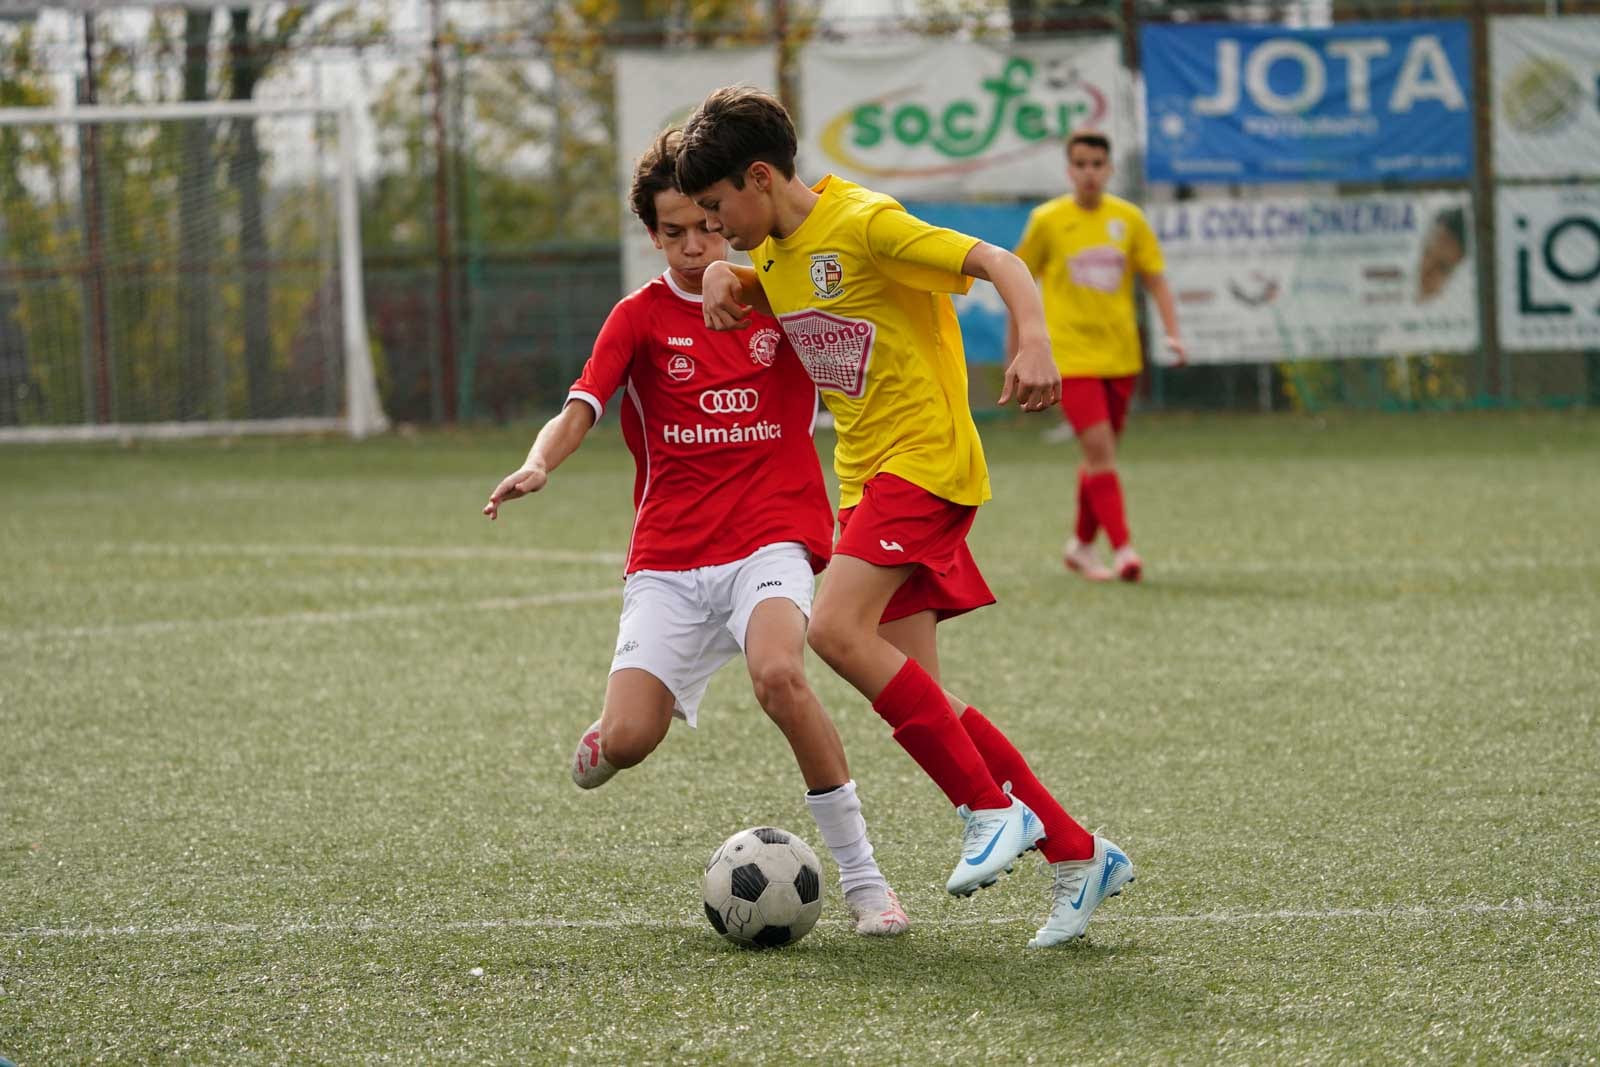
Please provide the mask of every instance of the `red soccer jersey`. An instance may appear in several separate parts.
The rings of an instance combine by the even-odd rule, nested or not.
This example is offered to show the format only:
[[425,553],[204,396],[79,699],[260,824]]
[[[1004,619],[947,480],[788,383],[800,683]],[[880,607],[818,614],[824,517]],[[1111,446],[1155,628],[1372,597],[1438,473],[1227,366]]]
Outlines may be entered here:
[[774,320],[754,312],[751,325],[740,331],[714,331],[704,327],[700,296],[680,289],[667,272],[621,300],[607,317],[583,371],[567,398],[589,403],[599,419],[608,398],[623,388],[621,419],[624,438],[636,461],[635,520],[625,570],[685,570],[740,560],[765,545],[788,540],[805,544],[818,571],[830,557],[832,516],[812,436],[817,397],[815,386]]

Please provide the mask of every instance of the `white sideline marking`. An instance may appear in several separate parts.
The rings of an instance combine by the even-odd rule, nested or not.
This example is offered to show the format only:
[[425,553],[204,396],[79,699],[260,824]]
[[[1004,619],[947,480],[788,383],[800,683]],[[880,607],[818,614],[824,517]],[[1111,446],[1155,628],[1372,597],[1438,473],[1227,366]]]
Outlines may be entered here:
[[455,612],[501,611],[613,600],[620,601],[620,586],[615,588],[462,601],[377,606],[361,609],[197,619],[156,620],[83,627],[58,627],[30,630],[0,631],[0,640],[42,640],[91,638],[166,633],[188,629],[239,626],[340,624],[378,619],[412,617]]
[[[352,934],[398,932],[467,932],[509,930],[615,929],[622,925],[667,929],[692,929],[707,925],[700,919],[667,920],[619,916],[584,920],[532,918],[450,921],[421,925],[404,921],[311,922],[276,925],[249,923],[194,923],[159,926],[120,926],[42,927],[0,931],[0,939],[23,940],[195,936],[254,934],[277,937],[302,933]],[[1561,905],[1544,902],[1512,901],[1497,905],[1477,904],[1383,908],[1296,909],[1268,911],[1099,916],[1095,922],[1136,925],[1219,924],[1285,921],[1333,921],[1349,919],[1401,919],[1424,920],[1465,916],[1497,915],[1543,917],[1574,917],[1600,915],[1600,902]],[[1012,916],[1008,917],[913,922],[914,926],[946,928],[992,925],[1033,924],[1039,916]]]
[[207,544],[132,542],[105,542],[95,546],[98,553],[164,556],[236,556],[259,557],[298,556],[318,557],[468,561],[479,560],[518,560],[559,563],[622,565],[626,560],[620,552],[590,552],[536,548],[431,546],[410,547],[355,544],[333,544],[211,543]]

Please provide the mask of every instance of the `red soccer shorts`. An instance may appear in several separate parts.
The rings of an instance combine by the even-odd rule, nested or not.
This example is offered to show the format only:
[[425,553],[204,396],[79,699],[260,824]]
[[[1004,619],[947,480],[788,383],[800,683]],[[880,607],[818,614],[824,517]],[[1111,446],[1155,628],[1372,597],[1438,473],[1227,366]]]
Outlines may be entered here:
[[893,474],[879,473],[866,482],[859,505],[839,511],[840,534],[834,554],[851,556],[879,566],[890,567],[917,564],[916,568],[890,599],[879,620],[886,623],[933,609],[941,621],[996,602],[965,542],[978,508],[949,502]]
[[1062,377],[1061,407],[1074,432],[1080,436],[1089,428],[1101,422],[1110,422],[1113,433],[1118,436],[1123,429],[1138,375],[1111,378],[1089,377]]

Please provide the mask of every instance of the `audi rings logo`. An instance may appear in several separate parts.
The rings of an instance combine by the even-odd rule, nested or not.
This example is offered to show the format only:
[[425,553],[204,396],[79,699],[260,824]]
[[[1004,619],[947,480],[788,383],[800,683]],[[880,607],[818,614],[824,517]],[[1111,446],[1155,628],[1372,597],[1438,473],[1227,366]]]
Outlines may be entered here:
[[702,411],[708,414],[738,414],[755,412],[760,394],[753,388],[738,388],[736,389],[717,389],[703,391],[699,397],[699,405]]

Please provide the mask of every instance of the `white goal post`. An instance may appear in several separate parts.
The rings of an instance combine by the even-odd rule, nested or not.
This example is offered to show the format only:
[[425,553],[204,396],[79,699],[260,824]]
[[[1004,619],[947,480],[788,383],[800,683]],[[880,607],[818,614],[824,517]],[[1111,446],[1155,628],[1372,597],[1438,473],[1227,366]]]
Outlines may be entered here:
[[386,430],[368,339],[362,264],[353,106],[314,103],[242,101],[96,107],[0,109],[0,443],[166,438],[237,434],[342,432],[358,438]]

